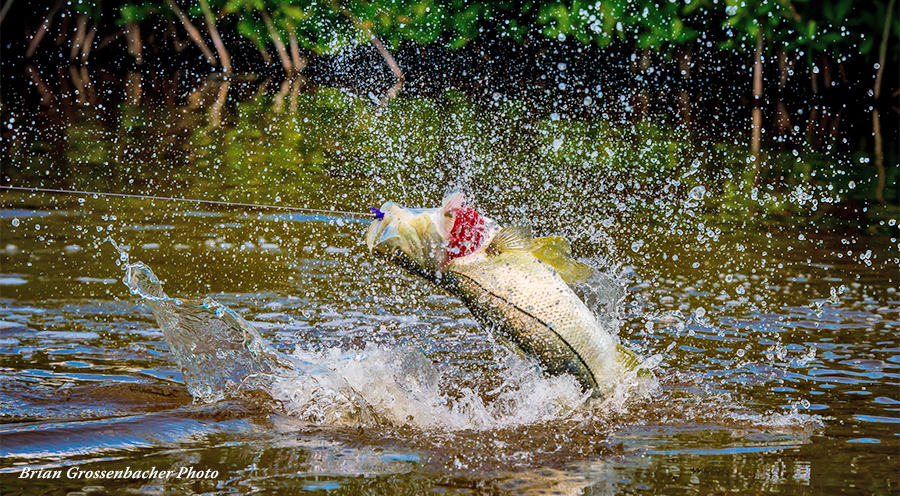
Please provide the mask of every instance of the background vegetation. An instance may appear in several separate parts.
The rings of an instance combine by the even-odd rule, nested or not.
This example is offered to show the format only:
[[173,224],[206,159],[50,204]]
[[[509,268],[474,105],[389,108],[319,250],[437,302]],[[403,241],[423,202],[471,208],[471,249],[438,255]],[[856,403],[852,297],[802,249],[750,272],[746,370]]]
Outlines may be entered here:
[[[45,71],[36,67],[83,67],[87,64],[133,68],[162,67],[234,78],[251,74],[290,80],[315,72],[320,63],[360,46],[372,45],[389,71],[393,87],[379,95],[383,103],[415,83],[409,73],[418,65],[425,68],[417,79],[433,78],[463,91],[478,84],[479,67],[488,59],[506,60],[506,66],[493,62],[491,71],[516,73],[508,87],[538,88],[534,94],[572,114],[598,108],[592,115],[616,121],[615,112],[626,113],[630,124],[641,120],[661,102],[671,123],[688,127],[701,118],[707,127],[735,126],[746,131],[752,183],[757,184],[779,163],[778,154],[800,148],[802,152],[840,149],[854,156],[844,162],[849,175],[873,178],[864,196],[882,203],[897,201],[897,131],[900,22],[894,0],[605,0],[596,1],[336,0],[271,0],[53,1],[35,2],[6,0],[1,13],[5,88],[13,77]],[[440,78],[441,65],[455,50],[469,55],[453,82]],[[579,66],[580,76],[553,77],[553,72],[565,72],[566,64]],[[535,60],[544,61],[527,74],[515,71]],[[599,77],[609,86],[628,86],[618,91],[600,91]],[[497,90],[496,81],[483,87],[488,96]],[[785,179],[785,171],[775,168],[775,180]],[[439,62],[427,65],[437,52]],[[703,115],[703,107],[716,109]]]

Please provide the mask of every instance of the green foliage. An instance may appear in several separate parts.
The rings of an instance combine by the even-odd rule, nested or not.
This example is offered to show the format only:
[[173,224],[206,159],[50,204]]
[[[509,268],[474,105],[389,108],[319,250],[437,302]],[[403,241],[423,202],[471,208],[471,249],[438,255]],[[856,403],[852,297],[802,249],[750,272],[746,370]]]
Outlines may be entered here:
[[325,5],[317,2],[305,2],[301,5],[284,2],[273,2],[262,0],[228,0],[222,9],[231,16],[237,19],[236,24],[238,32],[252,41],[260,48],[274,42],[273,35],[265,22],[265,16],[269,16],[272,21],[272,28],[281,43],[288,44],[292,33],[303,48],[318,53],[329,53],[329,47],[334,47],[337,51],[355,43],[353,37],[348,35],[349,29],[335,29],[338,13]]
[[[139,23],[160,12],[168,12],[169,8],[165,6],[165,2],[152,2],[146,1],[138,3],[124,2],[119,6],[119,11],[120,17],[117,23],[122,26],[134,23]],[[92,2],[81,2],[77,5],[91,4],[90,11],[96,12],[99,17],[100,5]]]
[[[767,46],[805,54],[810,62],[820,53],[838,58],[859,52],[873,62],[878,59],[877,48],[880,44],[887,14],[888,0],[726,0],[725,12],[727,16],[723,23],[728,37],[719,44],[724,48],[747,52],[752,51],[757,36],[761,30]],[[900,31],[900,20],[893,14],[891,37],[893,46],[897,45],[897,36]],[[892,50],[891,57],[895,62],[898,56],[896,50]]]
[[[892,15],[888,17],[888,1],[840,0],[829,0],[820,5],[809,0],[803,0],[804,10],[810,11],[809,16],[813,17],[817,14],[821,16],[821,22],[831,26],[828,38],[823,35],[817,48],[821,51],[830,52],[837,56],[848,55],[857,52],[862,54],[872,61],[877,60],[886,20],[890,19],[891,31],[888,46],[895,49],[887,51],[888,61],[898,62],[900,55],[896,49],[900,35],[900,17],[898,13],[900,6],[895,3]],[[835,33],[841,33],[840,42],[836,41]]]
[[688,24],[688,18],[706,0],[698,0],[692,3],[614,0],[601,2],[585,2],[576,0],[569,2],[550,2],[542,4],[538,7],[537,23],[542,27],[541,33],[550,38],[564,39],[570,36],[585,44],[595,43],[599,46],[606,46],[613,42],[634,39],[637,48],[651,48],[658,49],[668,44],[681,44],[697,39],[698,31]]
[[[619,42],[630,44],[636,48],[667,52],[671,47],[701,40],[716,42],[720,48],[739,53],[752,52],[761,33],[767,46],[803,53],[811,59],[821,52],[837,58],[859,52],[873,61],[877,60],[888,4],[887,0],[538,0],[520,2],[510,1],[430,0],[214,0],[210,2],[213,12],[219,12],[220,23],[229,26],[261,48],[274,43],[265,21],[267,15],[272,21],[276,36],[286,46],[292,35],[303,49],[319,54],[334,54],[352,46],[369,42],[367,30],[394,48],[405,42],[424,44],[440,41],[452,49],[457,49],[489,30],[521,42],[530,36],[538,35],[554,39],[572,39],[602,47]],[[172,15],[165,1],[118,2],[119,24],[140,22],[154,15]],[[79,0],[72,5],[75,11],[99,17],[100,3]],[[188,5],[179,4],[189,16],[203,17],[198,1],[191,0]],[[892,46],[896,46],[900,23],[897,15],[892,15]],[[891,61],[897,61],[898,50],[890,50]]]
[[95,2],[84,0],[77,0],[71,3],[71,7],[74,12],[87,15],[95,20],[99,19],[101,12],[101,6]]

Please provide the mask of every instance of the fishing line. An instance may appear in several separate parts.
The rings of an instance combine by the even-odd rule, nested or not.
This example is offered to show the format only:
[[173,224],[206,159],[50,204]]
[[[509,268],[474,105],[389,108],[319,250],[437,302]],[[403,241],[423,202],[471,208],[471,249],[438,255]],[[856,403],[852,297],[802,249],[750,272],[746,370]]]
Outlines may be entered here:
[[334,210],[317,209],[277,205],[272,205],[234,202],[200,199],[195,199],[121,193],[103,192],[97,192],[76,190],[41,188],[0,185],[0,189],[43,193],[88,195],[155,200],[190,202],[205,204],[210,204],[228,206],[273,209],[325,214],[339,214],[372,217],[375,213]]

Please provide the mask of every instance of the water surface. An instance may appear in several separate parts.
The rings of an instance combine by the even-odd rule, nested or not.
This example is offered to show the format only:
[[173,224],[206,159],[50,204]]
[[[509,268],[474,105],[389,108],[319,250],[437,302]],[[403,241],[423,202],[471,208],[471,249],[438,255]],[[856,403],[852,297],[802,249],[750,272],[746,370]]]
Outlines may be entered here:
[[[263,95],[225,109],[216,126],[205,113],[172,113],[121,107],[115,124],[99,124],[89,107],[47,139],[69,143],[68,163],[91,173],[71,175],[73,183],[101,189],[271,203],[363,212],[385,200],[432,207],[452,188],[467,191],[481,209],[505,224],[526,219],[539,235],[566,235],[576,253],[619,284],[625,293],[612,315],[619,338],[655,364],[660,387],[646,394],[623,394],[592,403],[569,377],[545,378],[537,367],[494,342],[456,299],[369,256],[363,241],[365,217],[220,208],[146,200],[2,193],[0,304],[0,432],[3,494],[75,491],[209,493],[269,491],[401,494],[433,492],[534,494],[778,492],[896,493],[900,427],[900,308],[896,219],[889,214],[842,223],[829,210],[843,193],[812,182],[729,191],[747,161],[657,128],[618,129],[606,124],[520,114],[513,104],[483,111],[464,103],[402,102],[386,111],[343,93],[298,94],[294,110]],[[377,424],[316,422],[287,408],[289,398],[252,394],[210,403],[194,401],[149,308],[122,283],[123,265],[109,237],[153,270],[170,296],[191,299],[211,297],[251,323],[277,351],[337,370],[380,413]],[[42,185],[36,166],[46,159],[32,124],[17,128],[17,147],[4,164],[16,179]],[[216,478],[68,479],[71,466],[81,471],[212,469]],[[134,129],[156,130],[173,121],[200,124],[189,132],[191,157],[163,155],[157,136]],[[64,471],[60,480],[20,479],[24,468]],[[104,134],[108,141],[77,138],[78,129]]]

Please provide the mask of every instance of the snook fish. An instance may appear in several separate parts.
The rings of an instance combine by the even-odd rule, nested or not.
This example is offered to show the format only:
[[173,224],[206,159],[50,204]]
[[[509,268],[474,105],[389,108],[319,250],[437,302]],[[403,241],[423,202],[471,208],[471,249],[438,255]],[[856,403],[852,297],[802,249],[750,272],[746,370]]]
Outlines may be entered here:
[[376,218],[367,231],[367,245],[372,253],[443,288],[463,302],[482,326],[491,330],[500,341],[514,350],[536,359],[549,375],[571,374],[594,396],[603,396],[610,392],[626,373],[638,370],[640,362],[633,352],[618,344],[573,290],[571,285],[587,279],[593,272],[592,268],[573,259],[567,239],[560,237],[533,238],[528,227],[522,226],[501,227],[466,204],[465,196],[458,193],[446,197],[441,208],[423,209],[407,209],[389,201],[375,210]]

